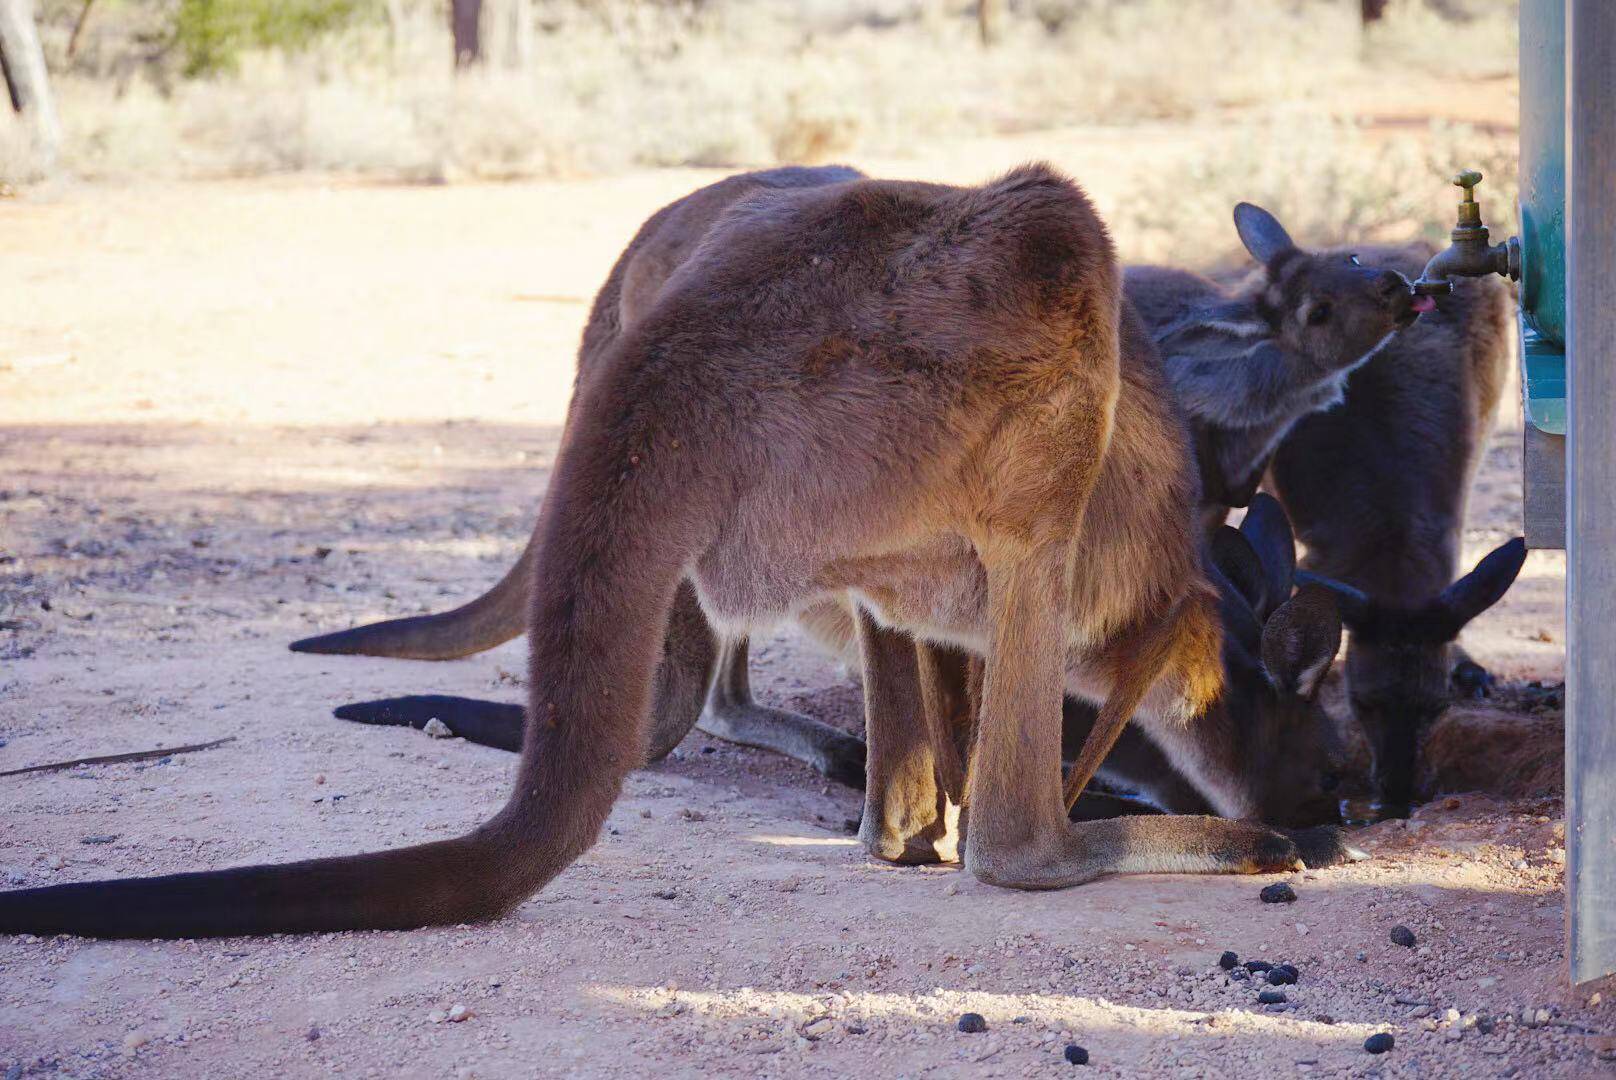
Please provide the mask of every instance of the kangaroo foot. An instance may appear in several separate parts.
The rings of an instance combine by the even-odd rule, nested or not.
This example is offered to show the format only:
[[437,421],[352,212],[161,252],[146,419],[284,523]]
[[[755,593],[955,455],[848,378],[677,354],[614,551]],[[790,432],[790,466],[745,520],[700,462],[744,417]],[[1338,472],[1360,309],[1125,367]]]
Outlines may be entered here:
[[1115,873],[1202,873],[1251,874],[1281,872],[1305,867],[1297,844],[1291,837],[1255,823],[1200,816],[1158,815],[1075,823],[1041,841],[1012,845],[995,844],[988,838],[973,834],[967,845],[965,864],[981,881],[1004,887],[1041,890],[1072,886]]
[[777,752],[807,765],[830,779],[859,790],[865,789],[866,746],[863,741],[829,725],[799,714],[747,703],[712,703],[697,723],[698,729],[709,735],[739,744]]
[[1310,870],[1370,859],[1368,853],[1348,843],[1344,833],[1334,826],[1325,825],[1299,830],[1286,830],[1286,834],[1293,840],[1303,861]]

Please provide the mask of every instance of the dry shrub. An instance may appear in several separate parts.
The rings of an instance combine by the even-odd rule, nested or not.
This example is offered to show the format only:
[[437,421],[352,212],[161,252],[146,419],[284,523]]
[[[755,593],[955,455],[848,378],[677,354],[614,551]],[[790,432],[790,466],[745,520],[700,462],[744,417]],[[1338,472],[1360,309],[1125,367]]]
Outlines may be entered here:
[[1418,238],[1445,243],[1459,197],[1448,178],[1463,167],[1479,167],[1487,178],[1479,193],[1488,225],[1500,238],[1516,231],[1515,206],[1508,196],[1517,187],[1518,169],[1512,137],[1486,134],[1465,126],[1434,123],[1416,132],[1378,132],[1354,122],[1293,115],[1246,126],[1211,150],[1189,150],[1177,166],[1148,175],[1108,216],[1127,260],[1210,266],[1240,257],[1230,215],[1236,201],[1255,202],[1273,211],[1301,243],[1324,247],[1344,243],[1400,243]]
[[[399,24],[363,23],[318,39],[300,51],[244,52],[234,73],[203,79],[181,79],[177,60],[152,51],[149,5],[99,7],[74,62],[63,59],[75,5],[63,3],[45,26],[67,134],[64,159],[71,173],[99,177],[242,174],[314,169],[403,177],[553,175],[659,165],[747,166],[909,152],[938,138],[1098,123],[1282,113],[1340,82],[1383,66],[1436,62],[1442,51],[1432,41],[1463,40],[1466,58],[1508,56],[1514,40],[1504,15],[1441,23],[1412,0],[1394,8],[1386,30],[1365,41],[1356,26],[1356,3],[1299,3],[1294,0],[1045,0],[1017,5],[999,47],[980,48],[969,3],[932,0],[708,0],[691,4],[549,0],[533,6],[537,28],[529,60],[515,63],[504,40],[492,41],[485,71],[456,79],[440,0],[401,0]],[[1223,162],[1215,179],[1250,188],[1249,164]],[[1284,155],[1282,143],[1254,143],[1250,156]],[[1306,138],[1310,124],[1292,118],[1293,134]]]

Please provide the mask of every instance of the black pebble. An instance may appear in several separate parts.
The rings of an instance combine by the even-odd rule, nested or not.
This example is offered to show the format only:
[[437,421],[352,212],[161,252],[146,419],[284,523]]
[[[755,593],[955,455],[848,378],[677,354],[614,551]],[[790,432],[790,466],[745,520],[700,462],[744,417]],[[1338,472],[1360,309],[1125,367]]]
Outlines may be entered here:
[[958,1031],[966,1033],[980,1033],[988,1030],[988,1023],[982,1015],[972,1012],[960,1015],[957,1025]]
[[1378,1033],[1366,1038],[1363,1049],[1372,1054],[1379,1054],[1387,1052],[1394,1048],[1395,1042],[1394,1036],[1390,1033]]
[[1238,967],[1228,971],[1228,977],[1233,980],[1240,981],[1246,981],[1250,979],[1251,975],[1244,967]]
[[1295,891],[1289,884],[1281,882],[1269,885],[1263,888],[1260,893],[1261,902],[1270,904],[1294,902],[1297,898]]
[[1476,1027],[1481,1034],[1490,1034],[1496,1029],[1496,1020],[1492,1017],[1488,1015],[1477,1016]]
[[1219,967],[1225,970],[1231,970],[1239,964],[1239,959],[1236,953],[1230,951],[1226,951],[1221,954],[1218,962]]
[[1274,966],[1266,961],[1257,960],[1245,961],[1244,967],[1247,971],[1254,974],[1268,971]]
[[1064,1057],[1066,1061],[1074,1065],[1087,1065],[1089,1061],[1089,1053],[1084,1047],[1074,1044],[1068,1044],[1064,1050]]
[[1416,947],[1417,940],[1413,932],[1407,926],[1397,925],[1390,932],[1390,940],[1395,944],[1408,948]]
[[1278,1004],[1286,1002],[1287,998],[1284,992],[1279,990],[1265,990],[1260,992],[1257,999],[1259,1004],[1267,1005]]
[[1292,985],[1296,983],[1299,977],[1299,970],[1291,964],[1282,964],[1270,969],[1267,974],[1267,982],[1272,985]]

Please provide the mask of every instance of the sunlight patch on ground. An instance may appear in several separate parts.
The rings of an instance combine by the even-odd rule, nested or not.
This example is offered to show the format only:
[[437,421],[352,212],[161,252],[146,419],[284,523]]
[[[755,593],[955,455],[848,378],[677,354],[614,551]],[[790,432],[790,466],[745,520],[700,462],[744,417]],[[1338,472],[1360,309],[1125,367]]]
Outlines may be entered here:
[[746,838],[751,842],[781,847],[858,847],[858,841],[854,838],[806,836],[798,836],[779,834],[755,834]]
[[1043,1027],[1080,1027],[1091,1034],[1106,1032],[1216,1037],[1257,1034],[1298,1039],[1320,1046],[1355,1045],[1386,1026],[1352,1022],[1320,1023],[1288,1013],[1275,1014],[1237,1009],[1202,1011],[1168,1007],[1148,1008],[1118,1004],[1101,997],[1039,993],[1013,994],[978,991],[934,990],[923,994],[871,993],[848,991],[810,993],[740,988],[716,991],[596,984],[585,989],[587,995],[616,1005],[664,1017],[687,1015],[718,1022],[742,1022],[766,1019],[802,1025],[825,1017],[869,1023],[896,1023],[908,1028],[953,1027],[962,1012],[979,1012],[992,1026],[1009,1025],[1018,1016]]

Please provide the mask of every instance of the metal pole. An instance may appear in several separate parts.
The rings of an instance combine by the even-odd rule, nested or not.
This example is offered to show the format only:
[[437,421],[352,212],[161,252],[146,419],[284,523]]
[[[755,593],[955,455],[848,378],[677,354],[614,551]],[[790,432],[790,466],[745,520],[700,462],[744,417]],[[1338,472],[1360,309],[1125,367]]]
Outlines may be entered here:
[[1566,811],[1567,817],[1567,890],[1570,972],[1574,985],[1616,972],[1616,305],[1611,294],[1616,285],[1616,4],[1609,0],[1566,0],[1568,394]]

